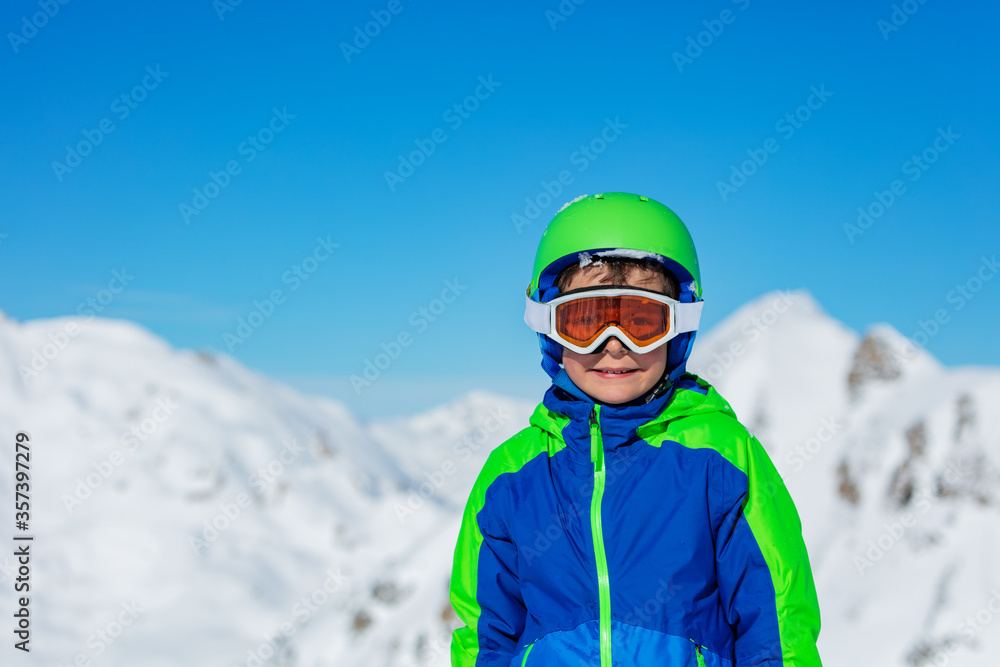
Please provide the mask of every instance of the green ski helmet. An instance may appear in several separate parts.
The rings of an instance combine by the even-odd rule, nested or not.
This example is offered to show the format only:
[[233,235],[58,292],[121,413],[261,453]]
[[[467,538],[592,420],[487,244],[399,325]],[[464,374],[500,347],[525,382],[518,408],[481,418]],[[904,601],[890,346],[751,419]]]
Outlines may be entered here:
[[[695,247],[689,231],[677,215],[665,205],[644,196],[619,191],[580,197],[564,206],[555,216],[544,231],[537,250],[531,279],[525,295],[534,302],[548,302],[560,293],[554,281],[563,269],[588,257],[613,256],[653,259],[662,265],[676,277],[680,286],[680,301],[686,303],[703,301],[699,266]],[[696,331],[676,335],[668,344],[667,375],[671,382],[683,373]],[[559,374],[563,347],[547,336],[539,333],[539,341],[542,353],[542,366],[553,379]]]

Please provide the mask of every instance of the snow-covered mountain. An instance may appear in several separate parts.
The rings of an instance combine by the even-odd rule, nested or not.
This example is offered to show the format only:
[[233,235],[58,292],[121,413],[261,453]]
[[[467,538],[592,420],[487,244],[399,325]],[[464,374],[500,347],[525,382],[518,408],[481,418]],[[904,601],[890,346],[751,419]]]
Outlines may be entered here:
[[[32,652],[23,664],[70,665],[82,655],[97,665],[444,665],[455,620],[447,599],[447,585],[462,506],[489,450],[526,425],[534,404],[479,392],[410,418],[361,423],[335,400],[302,395],[219,354],[176,350],[134,323],[96,318],[60,318],[22,323],[0,317],[0,430],[10,441],[19,430],[31,435]],[[885,325],[872,328],[863,339],[825,314],[806,292],[771,293],[747,305],[698,339],[689,367],[714,383],[767,448],[797,503],[811,557],[823,614],[820,650],[826,665],[994,665],[1000,650],[1000,563],[993,542],[1000,538],[1000,414],[1000,369],[946,369]],[[15,558],[0,556],[0,605],[14,609]],[[0,494],[13,498],[13,453],[0,458]]]
[[[13,437],[22,430],[31,435],[32,635],[28,661],[7,642],[1,652],[33,665],[70,665],[82,655],[96,665],[373,665],[447,664],[447,649],[434,648],[454,625],[447,598],[447,580],[464,498],[490,450],[525,425],[532,406],[481,391],[408,420],[361,424],[335,401],[303,395],[244,368],[227,356],[173,349],[138,325],[116,320],[61,318],[27,322],[0,320],[0,431],[9,443],[0,462],[0,497],[13,499]],[[0,556],[0,605],[10,614],[15,607],[13,547]]]

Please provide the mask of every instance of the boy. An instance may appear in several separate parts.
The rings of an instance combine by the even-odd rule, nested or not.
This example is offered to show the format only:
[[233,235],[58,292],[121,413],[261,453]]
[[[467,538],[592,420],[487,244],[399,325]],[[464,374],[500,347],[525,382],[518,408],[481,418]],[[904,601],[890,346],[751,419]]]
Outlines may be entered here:
[[816,645],[820,624],[818,604],[797,512],[777,472],[759,442],[739,423],[730,407],[707,382],[684,371],[703,305],[697,254],[687,228],[669,208],[645,197],[620,192],[575,199],[554,216],[540,242],[527,295],[525,321],[539,334],[543,367],[554,380],[526,428],[493,450],[477,480],[466,507],[454,559],[450,594],[452,605],[465,626],[453,632],[452,666],[758,666],[821,667]]

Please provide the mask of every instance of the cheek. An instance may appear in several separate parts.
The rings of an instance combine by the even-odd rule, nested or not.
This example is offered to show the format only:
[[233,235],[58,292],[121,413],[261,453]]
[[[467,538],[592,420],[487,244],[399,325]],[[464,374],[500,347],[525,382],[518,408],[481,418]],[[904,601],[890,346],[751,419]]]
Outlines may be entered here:
[[665,369],[667,357],[667,345],[664,345],[645,355],[640,356],[642,362],[643,368],[659,371]]
[[585,366],[584,360],[587,355],[583,355],[579,353],[563,348],[562,355],[563,366],[569,366],[580,367]]

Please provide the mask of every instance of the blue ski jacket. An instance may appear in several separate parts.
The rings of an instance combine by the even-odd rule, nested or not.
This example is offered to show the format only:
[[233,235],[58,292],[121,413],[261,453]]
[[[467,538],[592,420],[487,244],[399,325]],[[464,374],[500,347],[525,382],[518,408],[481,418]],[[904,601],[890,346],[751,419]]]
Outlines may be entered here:
[[663,396],[641,405],[600,405],[553,384],[523,430],[492,451],[469,496],[454,557],[450,589],[451,604],[464,625],[453,632],[451,654],[452,666],[640,667],[822,667],[816,645],[820,627],[819,608],[798,514],[782,481],[760,443],[739,422],[727,402],[706,381],[687,373]]

